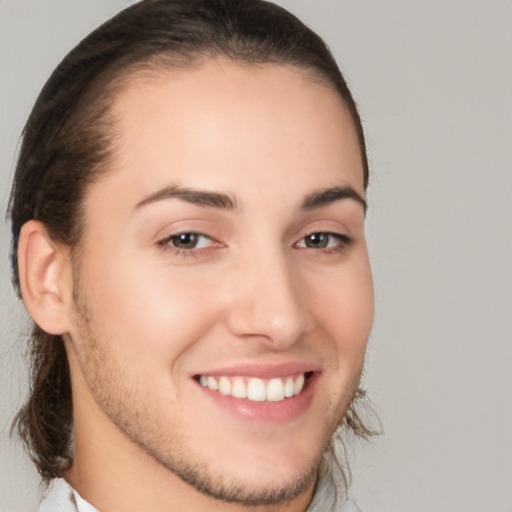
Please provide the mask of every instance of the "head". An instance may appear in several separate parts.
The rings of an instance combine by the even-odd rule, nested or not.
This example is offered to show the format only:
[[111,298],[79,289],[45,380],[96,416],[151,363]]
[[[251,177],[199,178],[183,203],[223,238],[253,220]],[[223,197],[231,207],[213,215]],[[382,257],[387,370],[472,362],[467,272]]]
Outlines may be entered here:
[[[70,467],[73,424],[89,402],[100,416],[159,465],[208,495],[255,504],[282,500],[300,493],[313,481],[321,458],[338,424],[362,436],[369,433],[353,408],[372,316],[371,284],[362,227],[368,170],[363,131],[355,103],[332,56],[320,38],[289,13],[271,3],[258,0],[145,0],[123,11],[83,40],[58,66],[41,93],[26,125],[10,202],[13,280],[35,321],[31,342],[32,374],[31,395],[15,421],[42,477],[60,476]],[[276,387],[277,404],[305,374],[306,387],[291,400],[287,413],[271,402],[236,412],[232,424],[222,416],[237,393],[248,394],[250,386]],[[199,440],[193,404],[185,409],[180,399],[197,395],[212,401],[211,435]],[[270,478],[280,484],[270,490],[247,486],[245,480],[261,478],[276,454],[292,461]],[[220,455],[207,447],[226,441],[222,429],[234,440],[232,458],[216,467]],[[307,421],[300,419],[311,395],[339,382],[339,387],[315,402],[316,411]],[[262,459],[238,479],[227,469],[241,459]],[[357,318],[347,331],[337,326],[351,321],[336,318],[336,305]],[[123,225],[133,236],[115,241]],[[343,233],[345,219],[354,226]]]

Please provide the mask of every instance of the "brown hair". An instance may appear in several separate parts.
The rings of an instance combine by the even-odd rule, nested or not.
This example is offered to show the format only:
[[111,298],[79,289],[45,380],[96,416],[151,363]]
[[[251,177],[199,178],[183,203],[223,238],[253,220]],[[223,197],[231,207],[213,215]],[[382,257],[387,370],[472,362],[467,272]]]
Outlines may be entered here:
[[[12,224],[11,264],[14,285],[19,294],[17,247],[20,229],[30,219],[41,220],[52,240],[76,248],[81,236],[82,201],[88,186],[105,169],[112,154],[112,123],[109,117],[109,106],[113,96],[134,72],[140,70],[191,66],[209,57],[222,56],[247,64],[272,63],[296,66],[338,91],[350,111],[358,134],[364,168],[364,184],[368,184],[368,166],[363,131],[355,103],[334,59],[323,41],[293,15],[272,3],[261,0],[144,0],[121,12],[94,31],[68,54],[54,71],[38,97],[25,127],[8,210]],[[29,398],[13,422],[41,476],[46,479],[59,476],[71,464],[72,412],[71,385],[67,359],[61,337],[45,333],[35,324],[30,341],[31,385]],[[344,419],[345,426],[361,437],[371,434],[351,405]]]

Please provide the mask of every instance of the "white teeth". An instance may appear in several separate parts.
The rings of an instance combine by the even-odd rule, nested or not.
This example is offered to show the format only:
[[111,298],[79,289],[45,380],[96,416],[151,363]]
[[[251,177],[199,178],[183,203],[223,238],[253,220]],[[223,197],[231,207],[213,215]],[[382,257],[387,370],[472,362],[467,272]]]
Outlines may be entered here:
[[305,379],[304,376],[304,374],[300,374],[296,380],[295,379],[294,388],[294,394],[299,394],[301,391],[303,387]]
[[233,382],[231,394],[235,397],[238,398],[246,398],[247,396],[247,391],[246,386],[244,382],[241,378],[235,378]]
[[248,383],[247,392],[247,398],[252,401],[265,401],[267,397],[266,386],[262,379],[256,378],[251,378]]
[[286,381],[284,388],[284,396],[288,398],[294,395],[294,382],[293,380],[290,376]]
[[220,393],[224,395],[228,395],[231,394],[231,383],[228,379],[227,377],[221,377],[219,381],[219,389]]
[[267,401],[280,401],[284,399],[284,386],[282,380],[279,378],[274,378],[269,381],[267,388]]
[[201,375],[199,378],[200,385],[214,391],[218,391],[224,395],[229,395],[241,399],[246,398],[252,401],[268,401],[277,402],[291,397],[300,393],[304,387],[305,379],[304,374],[300,374],[293,378],[292,376],[285,378],[273,378],[269,380],[265,380],[253,377],[248,379],[247,384],[245,379],[241,377],[232,377],[223,376],[217,377]]
[[211,377],[207,377],[207,384],[208,388],[214,390],[218,390],[218,384],[217,380],[213,377],[209,376]]

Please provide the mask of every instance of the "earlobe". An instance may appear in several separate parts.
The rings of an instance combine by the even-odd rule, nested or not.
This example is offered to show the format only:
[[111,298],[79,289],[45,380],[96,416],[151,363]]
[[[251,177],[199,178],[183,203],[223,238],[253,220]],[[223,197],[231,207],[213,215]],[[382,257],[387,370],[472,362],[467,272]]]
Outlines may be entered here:
[[21,230],[18,247],[18,266],[22,296],[27,310],[32,318],[42,329],[50,334],[58,335],[68,333],[70,305],[72,300],[72,275],[69,249],[59,246],[51,241],[43,224],[39,221],[31,220],[24,224]]

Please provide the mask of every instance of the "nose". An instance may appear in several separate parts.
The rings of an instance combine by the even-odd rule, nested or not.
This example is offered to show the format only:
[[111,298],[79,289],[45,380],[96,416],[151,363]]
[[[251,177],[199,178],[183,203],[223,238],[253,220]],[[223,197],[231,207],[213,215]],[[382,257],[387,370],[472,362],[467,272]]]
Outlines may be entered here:
[[231,286],[231,298],[227,318],[228,328],[235,336],[250,337],[260,340],[274,350],[284,350],[298,341],[304,333],[310,328],[311,320],[300,281],[293,268],[284,255],[259,255],[255,255],[245,264],[240,266],[234,274]]

